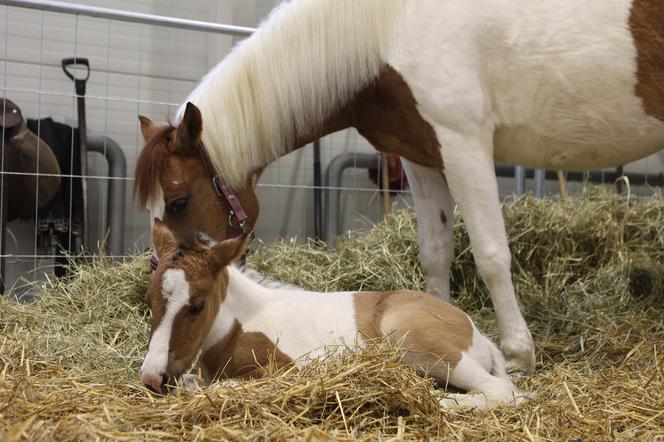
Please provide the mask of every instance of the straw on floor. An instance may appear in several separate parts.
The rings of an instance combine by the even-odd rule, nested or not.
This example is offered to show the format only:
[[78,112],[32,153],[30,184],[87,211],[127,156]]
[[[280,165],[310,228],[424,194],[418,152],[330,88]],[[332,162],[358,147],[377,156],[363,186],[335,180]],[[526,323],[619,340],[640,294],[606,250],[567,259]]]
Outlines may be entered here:
[[[515,285],[537,344],[538,364],[535,377],[518,381],[522,389],[536,391],[539,396],[520,408],[501,407],[485,412],[440,410],[432,382],[399,363],[399,355],[387,345],[311,365],[304,371],[292,369],[273,373],[270,377],[233,386],[222,383],[197,392],[179,390],[165,397],[154,396],[139,384],[138,371],[147,346],[150,316],[142,302],[148,276],[147,256],[141,256],[117,266],[102,261],[90,266],[76,266],[70,281],[53,280],[41,287],[43,299],[27,306],[0,299],[0,440],[162,439],[306,440],[425,439],[604,440],[617,438],[651,440],[664,436],[664,200],[661,195],[635,202],[593,188],[579,198],[564,200],[538,200],[527,196],[504,204],[512,252]],[[417,259],[416,222],[412,214],[401,211],[370,230],[341,240],[332,252],[313,242],[286,241],[265,246],[250,256],[250,264],[269,275],[316,290],[387,290],[400,287],[423,288],[424,282]],[[458,221],[455,229],[456,257],[452,278],[456,302],[473,316],[484,331],[495,337],[495,323],[486,291],[478,278],[463,225]]]

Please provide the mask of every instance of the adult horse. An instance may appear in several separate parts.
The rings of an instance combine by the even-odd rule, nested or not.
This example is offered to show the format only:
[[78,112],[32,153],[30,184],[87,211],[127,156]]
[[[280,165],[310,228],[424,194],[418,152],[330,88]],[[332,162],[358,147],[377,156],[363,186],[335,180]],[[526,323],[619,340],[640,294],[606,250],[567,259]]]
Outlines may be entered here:
[[614,166],[642,158],[664,147],[664,9],[661,0],[561,0],[555,2],[516,0],[293,0],[277,8],[255,34],[243,42],[202,80],[177,114],[175,126],[156,126],[143,117],[140,124],[147,141],[137,164],[137,189],[140,201],[177,233],[203,230],[218,240],[225,238],[234,219],[227,204],[218,199],[210,175],[223,177],[229,186],[216,186],[227,199],[243,203],[250,226],[258,214],[252,176],[275,159],[328,133],[353,126],[379,150],[402,155],[413,190],[420,234],[420,256],[430,292],[449,300],[449,269],[453,254],[452,231],[453,205],[457,203],[469,233],[478,269],[489,289],[498,321],[502,347],[510,367],[532,371],[535,362],[532,339],[515,296],[510,273],[510,254],[499,202],[493,162],[519,163],[529,167],[579,170]]

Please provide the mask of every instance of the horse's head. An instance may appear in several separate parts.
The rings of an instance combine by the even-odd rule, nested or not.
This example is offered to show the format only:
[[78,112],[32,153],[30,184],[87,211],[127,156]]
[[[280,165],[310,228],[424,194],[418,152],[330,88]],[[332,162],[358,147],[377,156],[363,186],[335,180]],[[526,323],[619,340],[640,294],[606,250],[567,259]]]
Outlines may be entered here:
[[158,392],[164,392],[167,381],[171,378],[177,378],[190,367],[211,329],[228,287],[228,273],[224,268],[244,253],[249,241],[249,235],[245,235],[218,243],[214,242],[208,243],[198,239],[187,245],[179,244],[170,230],[162,223],[157,220],[153,230],[153,240],[155,247],[161,258],[161,262],[156,272],[152,275],[146,295],[146,301],[152,313],[152,321],[149,348],[141,369],[141,382]]
[[[145,144],[137,160],[135,190],[140,204],[149,208],[151,219],[158,218],[179,238],[185,238],[195,232],[203,232],[219,242],[229,237],[230,224],[238,222],[231,217],[228,203],[217,193],[212,180],[216,173],[212,171],[201,139],[203,123],[201,113],[195,105],[188,103],[181,122],[177,127],[170,125],[156,125],[149,119],[143,116],[139,117]],[[248,216],[246,229],[251,231],[258,215],[258,202],[255,192],[256,177],[252,175],[247,177],[245,185],[240,188],[236,188],[233,197],[238,199]]]

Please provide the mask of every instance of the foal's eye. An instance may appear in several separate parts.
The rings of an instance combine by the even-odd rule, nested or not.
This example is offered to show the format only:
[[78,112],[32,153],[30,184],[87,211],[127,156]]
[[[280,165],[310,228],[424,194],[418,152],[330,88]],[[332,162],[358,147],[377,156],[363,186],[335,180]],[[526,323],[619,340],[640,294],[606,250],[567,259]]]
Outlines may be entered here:
[[188,204],[189,198],[187,197],[185,198],[179,198],[173,201],[168,205],[167,210],[169,214],[174,215],[183,212],[186,208]]
[[189,311],[191,315],[195,316],[200,314],[203,310],[205,306],[205,301],[203,300],[198,300],[191,306]]

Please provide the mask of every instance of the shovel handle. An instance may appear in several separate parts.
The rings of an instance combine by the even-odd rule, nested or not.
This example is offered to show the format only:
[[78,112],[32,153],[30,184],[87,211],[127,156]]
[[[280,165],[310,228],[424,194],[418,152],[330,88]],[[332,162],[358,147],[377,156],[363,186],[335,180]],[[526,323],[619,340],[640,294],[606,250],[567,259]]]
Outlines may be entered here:
[[[66,75],[73,81],[78,80],[87,81],[90,75],[90,66],[88,58],[72,57],[74,58],[64,58],[61,62],[62,68]],[[68,68],[72,66],[85,66],[86,70],[86,74],[84,78],[79,78],[74,75]]]
[[[62,59],[61,64],[62,68],[64,72],[74,83],[77,95],[84,96],[86,88],[86,83],[90,76],[90,66],[88,58],[76,57],[71,58],[66,58]],[[68,68],[73,66],[84,66],[86,70],[85,76],[81,78],[76,77]]]

